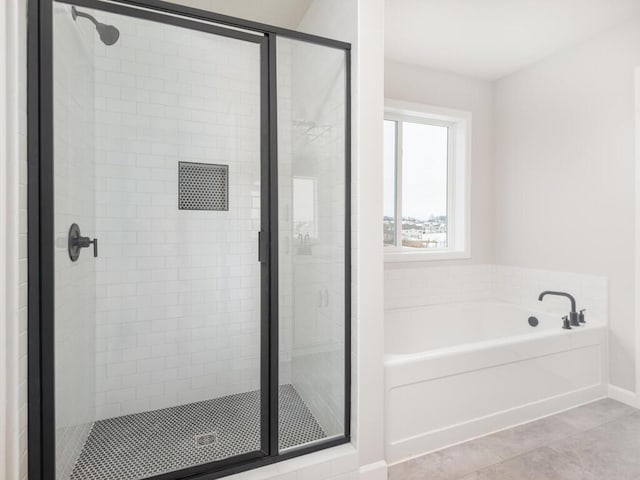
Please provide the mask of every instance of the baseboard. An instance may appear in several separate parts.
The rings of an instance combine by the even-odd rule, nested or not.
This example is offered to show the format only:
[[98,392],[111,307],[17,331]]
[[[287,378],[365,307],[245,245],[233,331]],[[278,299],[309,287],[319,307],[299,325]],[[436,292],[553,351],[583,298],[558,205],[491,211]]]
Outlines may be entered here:
[[360,467],[359,472],[359,478],[362,480],[387,480],[388,476],[388,471],[387,464],[384,460],[377,462]]
[[608,397],[636,408],[640,408],[640,402],[638,397],[635,392],[630,391],[610,384],[608,386]]
[[385,455],[389,466],[411,458],[419,456],[502,430],[533,421],[607,396],[607,385],[597,385],[570,392],[498,412],[438,430],[399,440],[386,445]]

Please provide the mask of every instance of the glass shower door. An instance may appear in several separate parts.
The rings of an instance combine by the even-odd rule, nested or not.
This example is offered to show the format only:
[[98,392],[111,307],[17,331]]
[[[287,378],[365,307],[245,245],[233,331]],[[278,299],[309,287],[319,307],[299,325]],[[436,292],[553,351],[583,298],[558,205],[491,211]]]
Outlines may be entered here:
[[268,361],[264,363],[262,290],[267,264],[259,262],[258,235],[268,214],[263,181],[263,48],[264,36],[109,3],[95,2],[95,9],[55,2],[53,12],[55,224],[55,335],[56,476],[58,480],[135,480],[187,469],[197,474],[201,465],[263,456],[267,445],[263,427],[267,418],[264,381]]
[[[348,215],[347,107],[347,56],[342,50],[291,39],[278,38],[278,182],[279,218],[280,398],[279,415],[280,451],[289,451],[344,438],[348,425],[345,400],[348,396],[347,342],[349,271],[350,266],[347,261]],[[292,422],[291,410],[297,412]]]

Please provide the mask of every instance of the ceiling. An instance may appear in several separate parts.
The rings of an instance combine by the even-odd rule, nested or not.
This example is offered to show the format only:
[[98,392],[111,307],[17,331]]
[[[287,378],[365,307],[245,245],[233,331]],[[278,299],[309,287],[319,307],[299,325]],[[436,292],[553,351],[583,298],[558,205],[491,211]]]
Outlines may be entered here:
[[419,65],[490,80],[501,78],[562,49],[583,41],[640,13],[640,0],[385,0],[385,57],[390,60]]
[[304,16],[313,0],[170,0],[174,3],[180,4],[211,11],[218,13],[237,17],[280,27],[292,29],[296,29]]

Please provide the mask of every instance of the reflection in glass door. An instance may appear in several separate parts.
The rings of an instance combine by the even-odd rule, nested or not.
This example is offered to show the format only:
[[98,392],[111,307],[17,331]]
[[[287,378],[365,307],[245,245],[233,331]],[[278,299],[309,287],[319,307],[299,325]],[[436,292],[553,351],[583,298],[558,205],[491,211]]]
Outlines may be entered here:
[[212,28],[187,29],[164,17],[164,22],[55,2],[53,13],[55,225],[55,341],[56,467],[58,480],[134,480],[237,457],[262,456],[261,328],[261,264],[258,258],[258,234],[263,214],[261,175],[261,43],[265,37]]

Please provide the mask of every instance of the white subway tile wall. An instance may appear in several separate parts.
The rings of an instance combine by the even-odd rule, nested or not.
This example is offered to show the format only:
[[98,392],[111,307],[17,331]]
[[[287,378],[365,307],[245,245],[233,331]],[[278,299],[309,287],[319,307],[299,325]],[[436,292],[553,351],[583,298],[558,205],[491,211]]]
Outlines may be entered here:
[[55,282],[55,318],[56,478],[66,480],[70,474],[92,426],[95,413],[94,396],[95,370],[95,263],[90,251],[85,249],[76,263],[70,260],[67,248],[67,235],[72,222],[79,224],[83,235],[93,235],[95,227],[94,198],[94,73],[92,65],[94,30],[90,24],[73,22],[68,6],[56,5],[54,9],[54,119],[55,127],[54,134]]
[[412,265],[411,268],[405,268],[385,269],[384,285],[385,309],[391,309],[445,303],[480,300],[491,297],[491,265],[483,265],[463,266],[457,267],[453,266]]
[[539,294],[545,290],[556,290],[568,292],[575,297],[578,309],[586,309],[585,315],[587,319],[592,318],[602,322],[608,322],[608,279],[601,276],[541,270],[497,265],[493,265],[491,269],[492,281],[492,297],[496,299],[546,311],[567,314],[569,305],[567,298],[547,296],[542,303],[538,301]]
[[570,273],[497,265],[466,265],[464,266],[425,266],[406,268],[394,268],[385,270],[385,310],[445,303],[485,300],[493,299],[555,313],[567,313],[569,305],[567,299],[547,296],[542,303],[538,301],[538,294],[544,290],[558,290],[568,292],[575,296],[578,308],[587,310],[586,315],[602,322],[608,322],[608,278],[594,275]]
[[[98,419],[162,408],[258,389],[260,385],[260,269],[257,246],[260,217],[260,58],[257,44],[99,12],[104,22],[115,24],[121,31],[120,41],[112,47],[96,44],[96,235],[100,240],[100,254],[97,260],[96,405]],[[229,165],[229,211],[187,211],[178,209],[178,164],[183,161]]]

